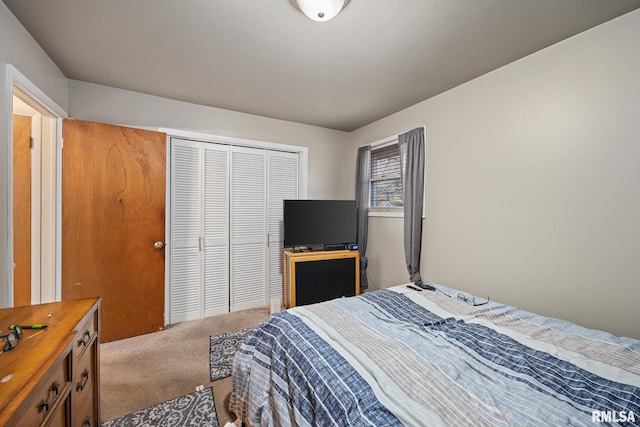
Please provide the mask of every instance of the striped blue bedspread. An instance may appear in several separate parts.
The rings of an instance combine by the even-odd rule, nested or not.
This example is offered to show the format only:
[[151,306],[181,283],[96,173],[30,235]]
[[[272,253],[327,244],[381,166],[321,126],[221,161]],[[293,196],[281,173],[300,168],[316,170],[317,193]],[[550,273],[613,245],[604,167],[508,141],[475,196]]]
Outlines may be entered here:
[[439,287],[436,292],[416,292],[401,286],[353,297],[294,308],[272,316],[251,334],[235,356],[233,367],[233,389],[229,408],[247,426],[421,426],[481,426],[544,425],[557,426],[640,425],[640,341],[616,337],[604,332],[587,329],[565,321],[541,316],[498,303],[474,306],[458,299],[455,291]]

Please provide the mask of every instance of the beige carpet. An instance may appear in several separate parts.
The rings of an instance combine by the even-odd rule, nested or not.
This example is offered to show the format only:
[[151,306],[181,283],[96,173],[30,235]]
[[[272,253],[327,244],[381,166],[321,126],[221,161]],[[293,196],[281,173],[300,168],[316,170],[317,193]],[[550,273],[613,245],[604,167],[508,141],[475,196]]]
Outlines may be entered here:
[[213,387],[215,403],[220,425],[236,418],[229,413],[228,406],[232,383],[230,377],[212,382],[209,375],[209,336],[255,326],[268,318],[269,314],[268,307],[231,313],[169,326],[165,330],[132,338],[100,344],[100,374],[101,415],[102,421],[107,421],[167,400],[195,391],[196,386]]

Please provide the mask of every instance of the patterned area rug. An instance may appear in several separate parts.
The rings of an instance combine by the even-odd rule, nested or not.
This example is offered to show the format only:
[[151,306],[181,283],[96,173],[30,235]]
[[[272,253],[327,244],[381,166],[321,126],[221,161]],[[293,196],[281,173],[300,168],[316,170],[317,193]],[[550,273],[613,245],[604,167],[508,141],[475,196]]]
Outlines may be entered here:
[[244,341],[253,328],[248,328],[231,332],[210,336],[210,378],[212,382],[226,377],[230,376],[234,356],[240,346]]
[[219,427],[213,396],[212,388],[209,387],[147,408],[124,416],[113,420],[102,423],[102,427],[130,427],[134,426],[155,427],[168,427],[172,426],[179,427],[185,426],[202,427]]

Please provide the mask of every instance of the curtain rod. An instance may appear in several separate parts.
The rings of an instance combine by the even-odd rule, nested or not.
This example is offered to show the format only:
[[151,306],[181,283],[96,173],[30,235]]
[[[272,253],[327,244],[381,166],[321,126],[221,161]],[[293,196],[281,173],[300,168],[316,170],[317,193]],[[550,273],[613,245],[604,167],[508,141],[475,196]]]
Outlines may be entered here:
[[361,145],[360,147],[365,146],[369,146],[373,148],[379,147],[384,145],[389,144],[397,140],[398,140],[399,135],[407,132],[411,130],[420,127],[424,128],[425,136],[426,139],[426,125],[422,125],[424,126],[418,126],[411,129],[400,132],[398,134],[386,137],[375,141],[370,143]]

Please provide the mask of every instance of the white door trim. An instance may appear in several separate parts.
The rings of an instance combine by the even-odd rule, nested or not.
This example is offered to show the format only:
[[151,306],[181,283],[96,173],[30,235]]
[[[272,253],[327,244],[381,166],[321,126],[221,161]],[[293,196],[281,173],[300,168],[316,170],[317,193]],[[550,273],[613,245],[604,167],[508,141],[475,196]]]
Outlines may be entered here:
[[47,157],[49,164],[43,164],[51,173],[51,177],[56,190],[49,200],[43,200],[43,209],[46,209],[45,204],[51,205],[50,209],[55,210],[56,216],[42,215],[42,219],[50,219],[50,227],[54,229],[52,239],[42,247],[42,257],[53,257],[50,267],[40,271],[41,277],[50,274],[55,278],[51,282],[54,289],[48,290],[59,300],[61,295],[60,278],[59,233],[61,226],[60,186],[61,176],[61,118],[67,117],[67,113],[14,66],[8,63],[2,69],[2,92],[7,97],[3,99],[4,105],[0,106],[0,128],[7,129],[0,137],[0,162],[5,165],[0,182],[0,201],[7,209],[0,214],[0,221],[7,224],[7,227],[0,227],[0,238],[6,245],[2,250],[3,255],[0,264],[0,307],[13,307],[13,246],[12,189],[13,185],[12,152],[13,127],[12,122],[14,94],[43,116],[42,131],[43,138],[54,135],[51,144],[56,146],[52,156]]

